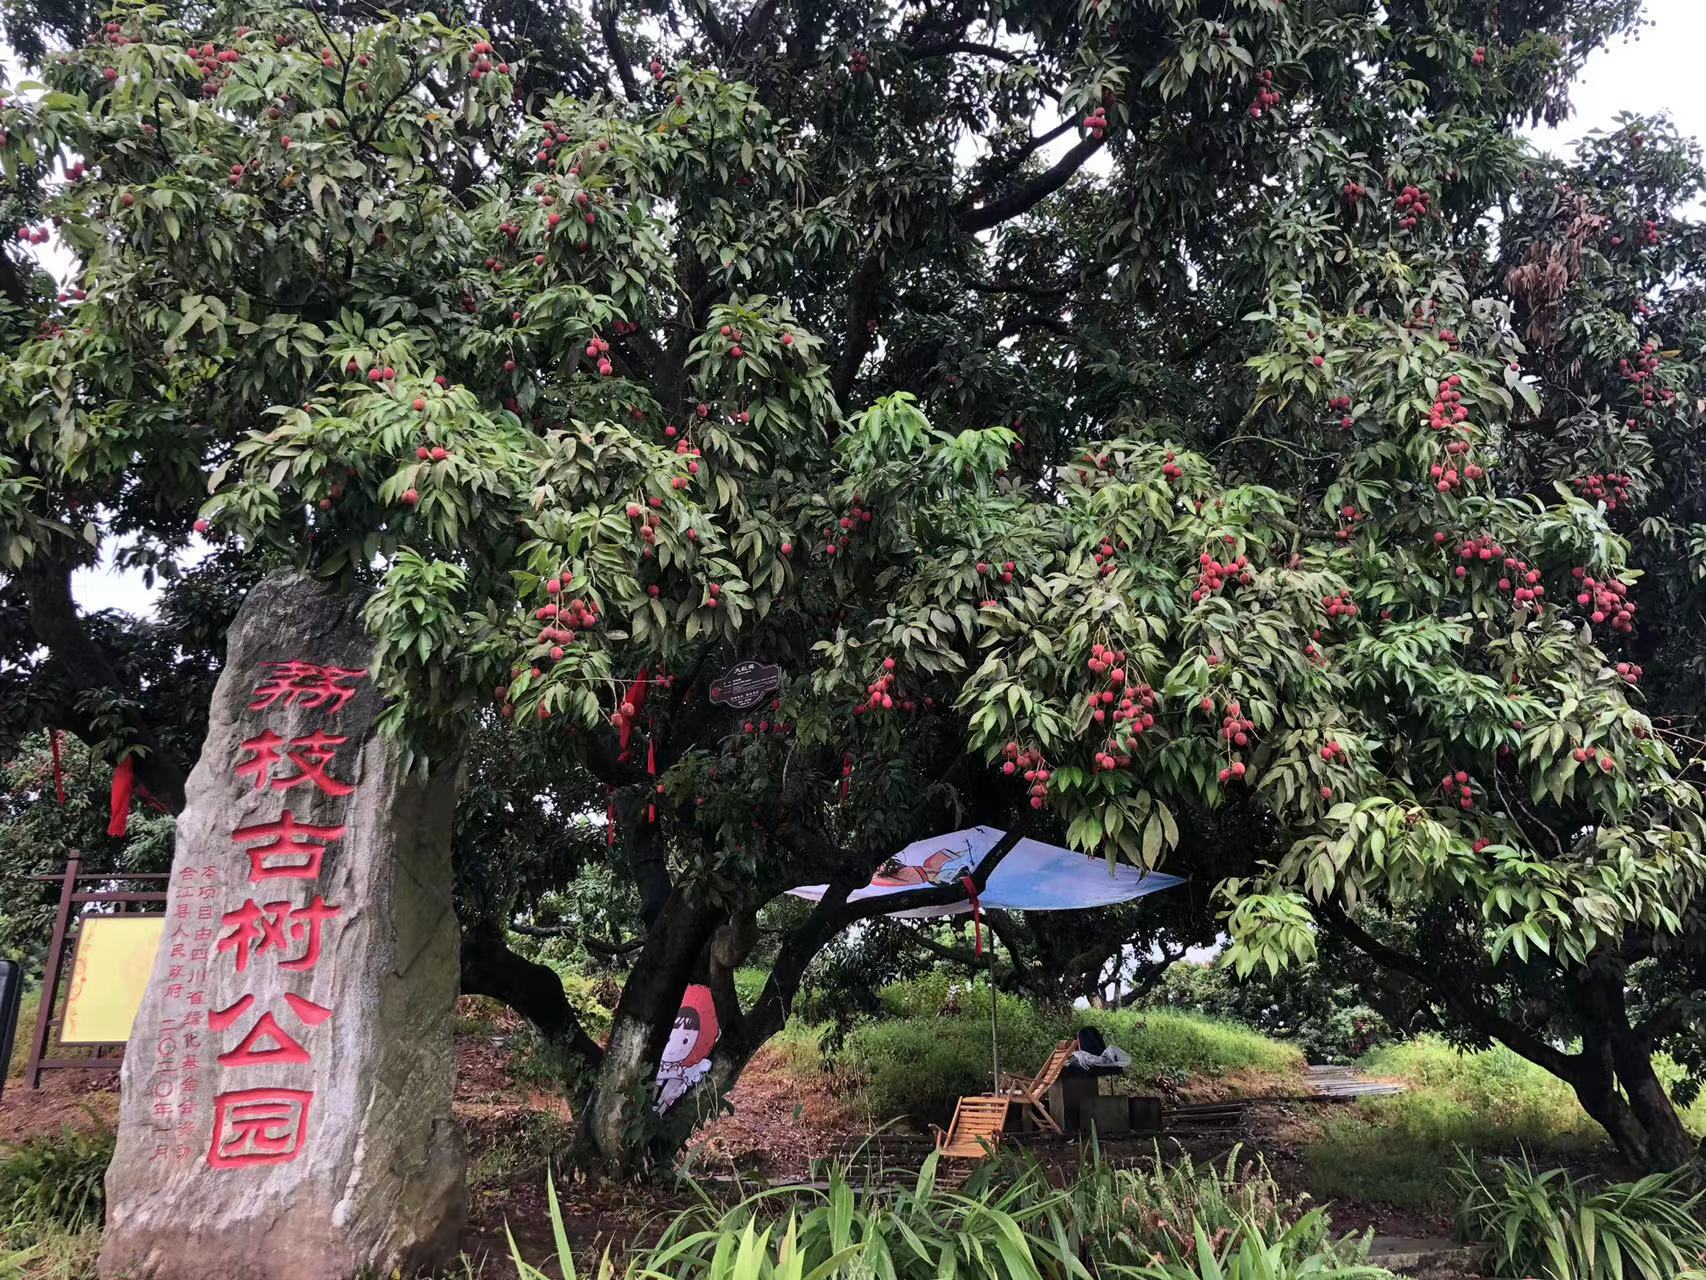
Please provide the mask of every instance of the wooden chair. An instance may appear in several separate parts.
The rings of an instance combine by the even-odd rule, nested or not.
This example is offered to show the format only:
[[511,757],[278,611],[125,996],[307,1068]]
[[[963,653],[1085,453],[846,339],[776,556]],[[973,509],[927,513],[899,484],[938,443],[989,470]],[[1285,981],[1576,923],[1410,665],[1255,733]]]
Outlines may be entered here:
[[1059,1041],[1035,1077],[1029,1078],[1003,1073],[997,1080],[1003,1095],[1022,1107],[1027,1107],[1047,1130],[1059,1135],[1062,1131],[1048,1110],[1046,1104],[1047,1095],[1078,1046],[1075,1040]]
[[999,1141],[1005,1128],[1012,1098],[995,1095],[964,1096],[959,1099],[949,1128],[945,1131],[936,1126],[936,1149],[944,1158],[982,1160]]

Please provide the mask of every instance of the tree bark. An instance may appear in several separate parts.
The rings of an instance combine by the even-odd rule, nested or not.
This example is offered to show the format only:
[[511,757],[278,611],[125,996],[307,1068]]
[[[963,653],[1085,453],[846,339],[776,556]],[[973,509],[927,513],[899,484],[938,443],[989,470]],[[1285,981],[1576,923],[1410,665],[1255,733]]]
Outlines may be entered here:
[[1635,1032],[1628,1019],[1624,973],[1621,963],[1605,963],[1584,973],[1580,982],[1584,1053],[1590,1046],[1605,1059],[1615,1083],[1611,1090],[1597,1089],[1595,1101],[1616,1128],[1582,1097],[1584,1107],[1606,1128],[1624,1155],[1644,1169],[1658,1171],[1681,1167],[1693,1158],[1694,1148],[1668,1095],[1652,1067],[1652,1044]]
[[601,1177],[623,1179],[643,1174],[664,1153],[663,1124],[653,1112],[656,1071],[684,991],[694,976],[714,929],[727,918],[724,912],[705,903],[695,892],[677,887],[654,920],[614,1013],[611,1033],[595,1077],[583,1097],[570,1158],[580,1169]]

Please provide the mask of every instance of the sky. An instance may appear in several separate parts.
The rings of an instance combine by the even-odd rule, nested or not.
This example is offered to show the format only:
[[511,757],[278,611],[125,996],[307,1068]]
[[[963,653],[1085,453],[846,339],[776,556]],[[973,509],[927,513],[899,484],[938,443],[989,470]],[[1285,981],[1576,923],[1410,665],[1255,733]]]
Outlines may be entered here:
[[[1615,44],[1591,57],[1574,91],[1575,115],[1557,128],[1537,130],[1530,135],[1538,147],[1565,154],[1576,138],[1596,128],[1609,128],[1618,112],[1669,113],[1683,134],[1706,139],[1706,101],[1700,65],[1702,51],[1706,51],[1706,0],[1648,0],[1646,11],[1650,23],[1634,40]],[[138,615],[150,612],[154,593],[144,586],[140,574],[115,571],[109,559],[102,567],[77,572],[72,586],[83,607],[118,608]]]
[[1633,41],[1616,43],[1591,57],[1573,92],[1575,116],[1556,129],[1540,130],[1531,135],[1539,146],[1561,152],[1580,134],[1609,125],[1619,112],[1670,115],[1682,133],[1706,139],[1706,93],[1702,92],[1700,57],[1706,46],[1706,0],[1647,0],[1646,15],[1650,22]]

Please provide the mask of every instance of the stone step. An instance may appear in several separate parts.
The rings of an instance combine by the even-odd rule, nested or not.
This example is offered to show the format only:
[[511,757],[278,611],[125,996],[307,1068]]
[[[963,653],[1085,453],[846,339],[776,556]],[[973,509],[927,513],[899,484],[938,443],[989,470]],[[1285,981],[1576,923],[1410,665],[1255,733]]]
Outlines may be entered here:
[[1470,1276],[1476,1276],[1486,1257],[1486,1246],[1473,1244],[1465,1245],[1447,1237],[1417,1238],[1394,1236],[1376,1236],[1372,1242],[1369,1262],[1402,1275],[1422,1275],[1442,1271]]

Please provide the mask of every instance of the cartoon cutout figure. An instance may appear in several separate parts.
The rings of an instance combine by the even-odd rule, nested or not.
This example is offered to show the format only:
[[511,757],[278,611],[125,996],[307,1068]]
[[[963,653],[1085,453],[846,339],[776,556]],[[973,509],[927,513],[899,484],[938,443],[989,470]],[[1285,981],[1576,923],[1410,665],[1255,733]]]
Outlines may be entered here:
[[901,887],[942,884],[949,878],[943,874],[945,869],[964,860],[964,854],[956,854],[949,850],[940,850],[930,854],[920,865],[903,864],[890,860],[870,881],[871,887]]
[[712,994],[707,986],[695,984],[686,989],[669,1038],[664,1049],[657,1077],[658,1094],[656,1109],[659,1114],[667,1113],[710,1069],[709,1055],[720,1034]]

